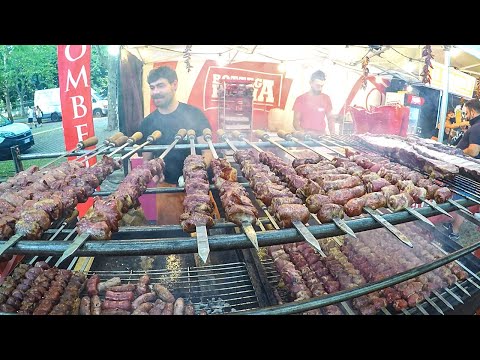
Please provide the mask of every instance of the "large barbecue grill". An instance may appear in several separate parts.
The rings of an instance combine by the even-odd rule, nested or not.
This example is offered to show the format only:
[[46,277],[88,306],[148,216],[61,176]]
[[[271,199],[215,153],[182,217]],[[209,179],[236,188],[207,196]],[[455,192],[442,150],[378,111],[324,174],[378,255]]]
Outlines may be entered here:
[[[480,240],[463,249],[439,231],[434,229],[434,246],[443,252],[443,256],[377,281],[371,281],[349,290],[332,291],[324,296],[293,302],[266,248],[274,245],[306,243],[304,231],[318,239],[321,248],[325,245],[325,239],[331,239],[328,246],[340,246],[345,240],[356,241],[335,223],[321,223],[311,215],[305,228],[279,228],[276,220],[264,204],[256,199],[248,180],[242,176],[241,167],[233,160],[231,144],[236,149],[248,149],[253,148],[243,140],[233,141],[227,138],[227,142],[213,144],[216,151],[229,161],[239,173],[238,182],[245,188],[258,211],[258,222],[253,225],[260,250],[256,251],[250,239],[239,226],[225,219],[225,213],[216,188],[210,181],[210,188],[220,216],[208,233],[208,242],[211,253],[211,264],[206,265],[201,262],[177,269],[124,270],[96,268],[95,263],[107,257],[126,256],[165,256],[173,254],[190,257],[198,251],[197,239],[184,232],[181,225],[121,227],[118,232],[113,232],[111,240],[85,240],[69,259],[59,264],[59,268],[71,269],[75,267],[90,276],[94,273],[100,275],[102,282],[118,275],[124,283],[134,282],[144,274],[148,274],[153,282],[161,283],[168,287],[176,297],[180,296],[191,301],[196,310],[207,309],[209,313],[233,313],[284,314],[301,313],[317,308],[335,305],[342,314],[359,314],[352,302],[354,298],[395,285],[451,263],[459,264],[468,274],[468,278],[444,286],[431,293],[428,298],[413,306],[397,311],[388,306],[380,308],[377,314],[429,314],[472,313],[480,302],[480,263],[472,253],[480,247]],[[73,231],[75,220],[67,224],[60,218],[42,236],[40,240],[20,240],[13,246],[6,250],[5,254],[25,255],[23,263],[45,260],[52,266],[71,245],[75,235]],[[300,154],[309,147],[331,158],[345,146],[363,151],[373,151],[352,137],[340,136],[323,139],[320,143],[307,139],[302,142],[272,138],[292,155]],[[449,188],[465,198],[456,201],[462,208],[480,203],[480,183],[461,175],[457,175],[452,179],[442,180]],[[382,228],[382,224],[368,215],[344,220],[345,226],[358,235],[365,231]],[[381,211],[383,219],[393,225],[411,223],[418,218],[406,211],[392,212]],[[458,210],[454,203],[447,202],[437,205],[440,209],[428,206],[415,209],[422,215],[428,217],[441,214],[441,210],[449,212]],[[254,142],[258,148],[271,151],[287,161],[292,160],[291,156],[270,141]],[[183,188],[169,188],[147,189],[145,193],[156,193],[183,192]],[[143,151],[164,150],[170,147],[146,145]],[[415,226],[421,229],[433,229],[420,221],[415,221]],[[127,146],[118,152],[124,154],[130,154],[135,148]],[[210,148],[208,144],[194,144],[197,151]],[[93,265],[86,260],[79,265],[79,257],[95,258]],[[172,151],[178,148],[190,148],[190,144],[176,144]],[[102,191],[93,193],[104,198],[111,192]],[[477,223],[474,217],[462,212],[468,220]]]

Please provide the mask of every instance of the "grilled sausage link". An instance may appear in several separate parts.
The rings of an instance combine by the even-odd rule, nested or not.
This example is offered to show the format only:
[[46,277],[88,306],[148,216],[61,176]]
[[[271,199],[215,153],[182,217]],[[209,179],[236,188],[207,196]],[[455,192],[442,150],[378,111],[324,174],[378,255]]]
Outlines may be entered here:
[[98,291],[99,293],[103,293],[107,290],[112,287],[117,286],[121,284],[121,280],[120,277],[114,277],[104,282],[100,282],[98,285]]
[[91,302],[90,307],[90,311],[91,315],[100,315],[101,313],[101,306],[102,304],[99,296],[97,295],[95,295],[90,298]]
[[153,287],[153,289],[159,298],[167,303],[174,303],[175,299],[172,293],[165,287],[160,284],[155,284]]
[[135,299],[132,303],[132,307],[134,310],[136,309],[142,304],[146,302],[151,302],[155,301],[157,295],[153,292],[151,292],[141,295]]
[[91,300],[89,296],[86,296],[82,297],[80,304],[79,314],[82,315],[91,315]]
[[184,299],[180,297],[178,298],[177,298],[174,304],[174,315],[182,315],[184,314],[185,304]]
[[133,301],[135,297],[133,292],[132,291],[118,292],[112,292],[114,291],[107,290],[105,295],[105,299],[108,300],[121,301],[126,300],[130,302],[132,302]]
[[120,309],[130,311],[131,309],[131,302],[127,300],[116,301],[114,300],[104,300],[104,301],[102,305],[102,310],[111,309]]

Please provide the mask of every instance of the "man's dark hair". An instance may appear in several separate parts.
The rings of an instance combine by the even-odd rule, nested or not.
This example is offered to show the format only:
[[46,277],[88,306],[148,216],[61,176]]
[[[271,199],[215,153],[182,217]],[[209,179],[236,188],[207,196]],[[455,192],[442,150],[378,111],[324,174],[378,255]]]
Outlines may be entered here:
[[311,76],[311,81],[318,79],[319,80],[325,80],[325,73],[323,71],[319,70],[316,70]]
[[161,67],[153,69],[150,71],[147,78],[147,82],[150,84],[160,79],[161,78],[168,80],[169,83],[173,83],[176,80],[178,80],[176,72],[174,70],[167,66],[161,66]]
[[480,113],[480,100],[478,99],[472,99],[465,102],[464,106],[470,109],[476,110],[475,111],[476,113]]

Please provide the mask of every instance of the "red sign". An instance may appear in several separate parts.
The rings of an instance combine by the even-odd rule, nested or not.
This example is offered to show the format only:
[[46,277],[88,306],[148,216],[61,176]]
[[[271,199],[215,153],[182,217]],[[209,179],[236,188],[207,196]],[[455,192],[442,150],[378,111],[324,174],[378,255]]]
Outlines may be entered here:
[[424,98],[417,96],[409,94],[407,94],[406,100],[406,104],[410,105],[414,105],[421,106],[424,104],[425,100]]
[[[66,151],[74,150],[78,142],[94,136],[94,127],[92,113],[90,68],[91,56],[91,45],[60,45],[57,47],[58,57],[58,65],[60,96],[62,115],[62,121]],[[80,206],[79,210],[81,217],[86,209],[91,205],[87,202],[84,206]],[[92,166],[95,162],[95,157],[93,157],[86,166]]]

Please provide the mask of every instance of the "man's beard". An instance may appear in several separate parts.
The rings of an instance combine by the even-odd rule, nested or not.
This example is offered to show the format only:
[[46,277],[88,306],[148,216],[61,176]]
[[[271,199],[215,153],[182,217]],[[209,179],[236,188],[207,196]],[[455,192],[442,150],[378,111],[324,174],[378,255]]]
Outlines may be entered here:
[[322,90],[316,90],[312,89],[312,94],[315,95],[320,95],[322,92]]
[[159,108],[168,108],[171,102],[171,98],[167,97],[163,97],[161,98],[155,98],[154,101],[156,107]]

